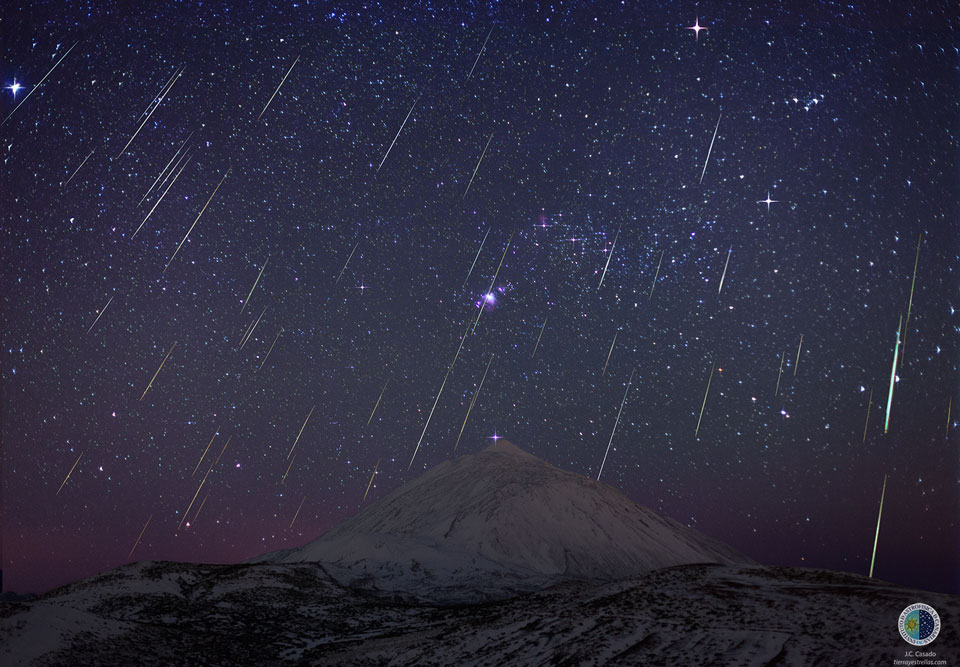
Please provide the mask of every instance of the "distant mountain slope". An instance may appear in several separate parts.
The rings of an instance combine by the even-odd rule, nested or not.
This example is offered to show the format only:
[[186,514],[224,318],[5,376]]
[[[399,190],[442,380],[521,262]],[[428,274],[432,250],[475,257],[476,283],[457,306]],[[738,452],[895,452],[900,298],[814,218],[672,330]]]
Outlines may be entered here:
[[273,562],[322,562],[341,583],[417,595],[424,599],[453,601],[496,598],[566,580],[617,580],[665,567],[696,563],[747,564],[752,561],[727,546],[637,504],[612,487],[589,478],[553,467],[504,440],[483,451],[441,463],[301,548],[277,552],[254,560]]

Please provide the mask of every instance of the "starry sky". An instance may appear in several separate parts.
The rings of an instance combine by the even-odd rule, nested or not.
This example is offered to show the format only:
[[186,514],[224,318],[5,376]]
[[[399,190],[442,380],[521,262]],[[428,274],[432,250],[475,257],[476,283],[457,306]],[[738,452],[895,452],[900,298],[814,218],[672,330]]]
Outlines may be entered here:
[[[716,537],[764,563],[868,573],[882,491],[885,497],[873,576],[914,587],[959,593],[957,377],[960,294],[958,290],[958,21],[953,3],[879,3],[867,10],[838,3],[546,3],[422,3],[400,10],[400,3],[204,3],[135,7],[133,3],[81,2],[36,7],[3,3],[0,231],[2,298],[2,559],[5,589],[38,592],[138,558],[230,562],[310,540],[357,511],[375,468],[367,504],[446,459],[480,450],[501,436],[555,465],[596,478],[616,424],[601,479],[639,502]],[[895,350],[897,380],[884,433]]]

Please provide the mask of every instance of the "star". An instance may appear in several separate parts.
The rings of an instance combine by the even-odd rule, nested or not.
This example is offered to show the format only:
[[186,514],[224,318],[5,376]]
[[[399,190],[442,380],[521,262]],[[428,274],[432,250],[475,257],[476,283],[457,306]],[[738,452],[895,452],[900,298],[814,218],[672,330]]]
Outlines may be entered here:
[[686,28],[686,29],[694,31],[697,42],[699,37],[699,32],[703,30],[707,30],[708,28],[699,25],[699,18],[697,18],[694,25]]
[[14,78],[14,83],[5,87],[12,92],[14,99],[19,91],[23,86]]
[[755,203],[764,203],[767,205],[768,213],[770,209],[770,204],[775,203],[776,203],[780,200],[773,200],[770,198],[770,194],[768,190],[767,196],[765,200],[759,200]]
[[503,437],[498,435],[495,430],[493,435],[488,438],[492,439],[494,441],[494,445],[499,439],[503,439]]

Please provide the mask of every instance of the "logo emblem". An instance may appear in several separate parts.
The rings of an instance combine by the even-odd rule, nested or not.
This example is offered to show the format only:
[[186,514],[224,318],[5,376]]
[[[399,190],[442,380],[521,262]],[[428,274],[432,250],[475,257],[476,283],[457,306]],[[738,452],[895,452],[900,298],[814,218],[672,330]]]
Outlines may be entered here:
[[923,603],[915,603],[905,608],[900,615],[898,625],[901,636],[907,643],[917,646],[924,646],[934,641],[939,634],[941,623],[939,616],[933,608]]

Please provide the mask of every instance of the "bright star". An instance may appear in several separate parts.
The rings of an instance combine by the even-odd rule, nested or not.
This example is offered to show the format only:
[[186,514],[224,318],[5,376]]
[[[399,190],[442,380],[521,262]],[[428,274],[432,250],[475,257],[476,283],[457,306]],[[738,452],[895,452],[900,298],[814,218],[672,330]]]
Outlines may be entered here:
[[23,86],[14,78],[14,83],[5,87],[12,92],[14,99],[19,91]]
[[764,203],[768,206],[767,207],[769,213],[771,203],[776,203],[780,200],[773,200],[770,198],[770,194],[768,190],[767,196],[765,200],[759,200],[755,203]]
[[699,32],[703,30],[707,30],[708,28],[700,26],[698,16],[694,25],[686,28],[686,29],[694,31],[696,39],[698,42]]
[[494,440],[494,445],[499,439],[503,439],[503,437],[498,435],[495,430],[494,436],[490,436],[490,439]]

